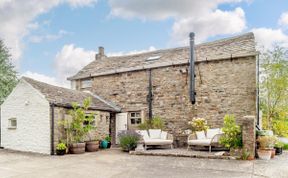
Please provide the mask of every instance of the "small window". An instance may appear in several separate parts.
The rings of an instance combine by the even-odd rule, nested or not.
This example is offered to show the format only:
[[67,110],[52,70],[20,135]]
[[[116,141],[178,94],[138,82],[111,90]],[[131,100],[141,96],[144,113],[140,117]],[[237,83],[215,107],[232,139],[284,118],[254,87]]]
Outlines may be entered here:
[[141,112],[140,111],[138,112],[131,112],[130,115],[130,124],[133,125],[138,125],[142,123]]
[[[97,116],[94,116],[94,118],[92,122],[91,123],[92,126],[96,127],[96,121],[95,123],[96,118],[95,117]],[[83,124],[85,126],[89,124],[89,122],[88,121],[84,121]],[[86,118],[90,117],[89,116],[88,113],[85,117]]]
[[15,118],[10,118],[8,122],[8,128],[11,129],[16,129],[17,127],[17,119]]
[[86,79],[88,80],[82,80],[81,83],[81,88],[88,88],[92,87],[92,80],[90,79]]

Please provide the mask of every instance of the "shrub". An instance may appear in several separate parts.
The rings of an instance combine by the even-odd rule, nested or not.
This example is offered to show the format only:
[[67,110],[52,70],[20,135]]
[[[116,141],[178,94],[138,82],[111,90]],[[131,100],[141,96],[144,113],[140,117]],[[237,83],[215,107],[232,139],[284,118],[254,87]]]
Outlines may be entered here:
[[141,130],[155,129],[159,129],[163,130],[164,128],[164,123],[163,119],[158,116],[157,116],[155,117],[154,117],[150,120],[145,120],[144,123],[142,123],[137,127]]
[[207,131],[208,128],[209,130],[208,124],[207,126],[207,121],[203,118],[193,118],[192,121],[188,122],[188,123],[191,127],[192,131]]
[[257,141],[259,142],[261,150],[262,149],[273,148],[277,140],[278,139],[274,136],[262,136],[258,137]]
[[288,150],[288,144],[284,144],[283,148],[284,150]]
[[67,148],[65,144],[63,143],[59,143],[58,145],[57,143],[56,150],[66,150]]
[[236,124],[234,115],[225,115],[224,120],[224,124],[222,130],[224,134],[223,135],[220,139],[220,144],[224,145],[225,147],[229,149],[232,148],[240,148],[243,146],[242,141],[242,135],[240,126],[239,126]]
[[284,143],[283,143],[279,141],[277,141],[274,146],[276,148],[283,148],[284,147]]
[[137,142],[140,140],[141,136],[141,135],[132,130],[126,130],[128,131],[123,131],[118,134],[119,139],[121,148],[125,151],[127,151],[134,150],[137,146]]
[[111,142],[111,136],[106,136],[105,139],[107,142]]

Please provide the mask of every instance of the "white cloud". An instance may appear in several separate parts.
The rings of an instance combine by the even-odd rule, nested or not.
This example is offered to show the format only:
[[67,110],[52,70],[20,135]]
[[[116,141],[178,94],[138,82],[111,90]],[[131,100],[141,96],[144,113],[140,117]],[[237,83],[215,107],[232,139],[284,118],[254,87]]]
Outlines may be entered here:
[[184,18],[179,20],[174,23],[172,31],[172,41],[173,43],[177,42],[179,44],[184,44],[188,43],[188,38],[189,32],[195,32],[196,36],[196,42],[201,42],[207,40],[208,37],[212,37],[218,35],[234,34],[242,31],[246,28],[245,15],[244,11],[240,8],[237,8],[233,11],[225,11],[217,10],[213,12],[207,14],[203,16],[195,17]]
[[25,76],[33,79],[39,81],[53,85],[69,88],[69,82],[60,81],[53,77],[48,76],[43,74],[35,73],[37,72],[26,71],[26,72],[21,75],[21,76]]
[[271,48],[276,44],[284,47],[288,47],[288,35],[284,33],[281,29],[262,28],[255,28],[250,31],[254,32],[256,41],[258,46],[258,47],[262,47],[270,49]]
[[233,11],[224,11],[217,9],[220,4],[236,4],[244,1],[249,2],[251,0],[177,0],[179,1],[171,0],[155,0],[108,0],[111,7],[111,16],[125,18],[137,18],[145,20],[163,20],[168,18],[172,18],[175,20],[172,31],[170,44],[176,45],[177,44],[187,44],[189,32],[196,31],[196,38],[198,41],[203,41],[212,36],[221,35],[229,35],[238,33],[244,30],[246,26],[245,14],[242,8],[237,8]]
[[19,59],[22,53],[24,46],[22,39],[24,37],[28,34],[31,29],[37,28],[37,23],[33,23],[33,20],[39,15],[47,12],[54,7],[58,6],[59,4],[68,3],[72,8],[80,6],[95,4],[95,0],[40,0],[42,1],[36,0],[31,0],[27,1],[19,0],[1,0],[0,3],[0,39],[1,37],[10,50],[13,59],[14,59],[13,63],[17,65],[19,63]]
[[[73,44],[67,44],[62,47],[61,51],[58,52],[55,58],[54,64],[57,75],[57,78],[61,81],[66,81],[67,78],[75,74],[85,66],[94,60],[95,60],[95,57],[96,51],[90,50],[86,50],[80,47],[75,47],[75,45]],[[147,49],[141,50],[134,50],[126,52],[120,51],[122,52],[114,52],[108,53],[105,55],[110,56],[118,56],[135,54],[152,51],[156,50],[155,46],[151,46]]]
[[171,17],[182,17],[197,16],[197,17],[216,9],[220,4],[229,3],[238,3],[244,0],[200,0],[202,1],[196,0],[165,0],[165,2],[162,0],[108,0],[111,7],[111,15],[119,17],[128,18],[136,18],[152,20],[162,20]]
[[57,34],[51,34],[39,35],[35,35],[29,36],[29,41],[33,43],[40,43],[44,41],[52,41],[57,40],[63,37],[68,34],[71,34],[71,32],[68,32],[64,30],[60,30]]
[[286,26],[287,25],[288,27],[288,12],[283,12],[285,13],[282,13],[278,21],[278,24],[282,26]]
[[82,49],[84,48],[75,47],[74,44],[67,44],[69,45],[64,45],[61,50],[57,54],[54,62],[57,75],[57,76],[60,80],[64,81],[69,77],[75,74],[82,68],[95,59],[95,51],[88,50]]

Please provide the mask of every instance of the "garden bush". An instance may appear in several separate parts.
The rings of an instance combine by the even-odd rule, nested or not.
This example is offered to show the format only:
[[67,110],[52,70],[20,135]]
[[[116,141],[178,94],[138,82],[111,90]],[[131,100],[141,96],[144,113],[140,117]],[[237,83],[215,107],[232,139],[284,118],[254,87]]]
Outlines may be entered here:
[[137,127],[141,130],[155,129],[159,129],[163,130],[164,128],[164,122],[162,118],[157,116],[155,117],[154,117],[150,120],[145,120],[144,123],[141,124]]
[[242,135],[240,126],[237,125],[235,119],[234,115],[225,115],[224,120],[224,124],[222,130],[224,134],[223,135],[220,139],[220,144],[224,145],[225,147],[229,149],[232,148],[240,148],[243,146],[242,139]]
[[137,142],[140,140],[141,136],[141,135],[132,130],[126,130],[128,131],[123,131],[118,134],[119,139],[120,143],[120,147],[125,151],[127,151],[134,150],[137,146]]

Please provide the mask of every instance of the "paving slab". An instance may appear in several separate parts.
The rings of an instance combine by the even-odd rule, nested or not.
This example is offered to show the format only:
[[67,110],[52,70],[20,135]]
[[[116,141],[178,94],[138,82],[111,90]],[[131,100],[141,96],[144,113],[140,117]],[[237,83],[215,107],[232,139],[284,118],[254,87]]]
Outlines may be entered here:
[[286,152],[282,155],[270,161],[257,160],[253,161],[225,160],[189,158],[181,157],[147,156],[130,155],[117,149],[109,149],[111,150],[100,151],[93,153],[87,153],[79,155],[52,156],[6,151],[8,150],[0,150],[0,177],[3,178],[59,178],[65,177],[74,178],[78,177],[109,178],[145,178],[149,177],[182,178],[188,177],[199,178],[245,178],[249,177],[258,178],[265,178],[269,177],[274,178],[288,178],[288,153]]

